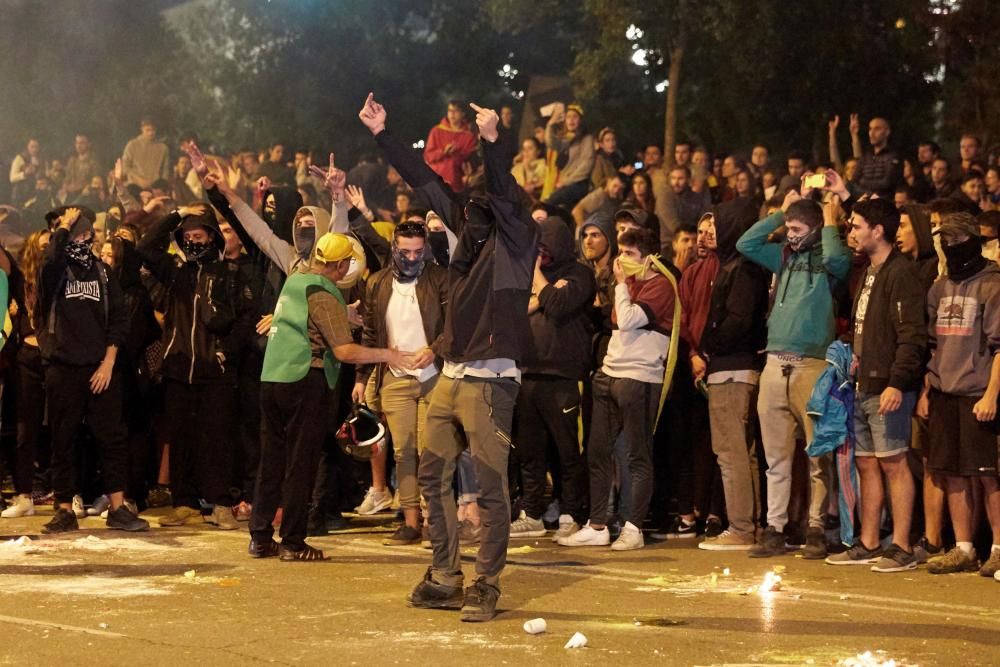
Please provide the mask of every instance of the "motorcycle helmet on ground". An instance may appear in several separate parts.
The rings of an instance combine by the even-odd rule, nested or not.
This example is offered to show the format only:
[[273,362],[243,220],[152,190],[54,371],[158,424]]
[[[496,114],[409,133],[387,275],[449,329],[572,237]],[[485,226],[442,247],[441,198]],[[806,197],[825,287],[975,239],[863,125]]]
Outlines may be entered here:
[[347,454],[360,461],[368,461],[385,448],[386,429],[376,414],[362,404],[354,404],[350,415],[341,426],[336,435],[336,441],[339,447]]

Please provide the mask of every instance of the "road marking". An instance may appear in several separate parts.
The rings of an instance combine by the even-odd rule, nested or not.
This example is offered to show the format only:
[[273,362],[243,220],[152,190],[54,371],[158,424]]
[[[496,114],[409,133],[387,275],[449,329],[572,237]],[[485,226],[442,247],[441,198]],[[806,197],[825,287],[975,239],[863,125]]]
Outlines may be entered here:
[[0,622],[10,623],[19,625],[39,627],[77,632],[105,637],[112,638],[128,638],[125,635],[104,630],[97,630],[83,627],[43,621],[4,615],[0,615]]

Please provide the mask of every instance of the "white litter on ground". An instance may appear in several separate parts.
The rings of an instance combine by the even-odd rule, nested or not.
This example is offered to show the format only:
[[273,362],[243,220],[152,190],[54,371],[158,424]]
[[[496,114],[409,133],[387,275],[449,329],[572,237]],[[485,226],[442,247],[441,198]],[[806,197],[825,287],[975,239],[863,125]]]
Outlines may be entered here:
[[63,576],[52,574],[46,574],[39,576],[11,575],[0,575],[0,589],[7,593],[45,593],[57,595],[67,595],[89,597],[118,598],[169,595],[172,590],[158,585],[152,579],[131,577],[125,578],[90,576]]

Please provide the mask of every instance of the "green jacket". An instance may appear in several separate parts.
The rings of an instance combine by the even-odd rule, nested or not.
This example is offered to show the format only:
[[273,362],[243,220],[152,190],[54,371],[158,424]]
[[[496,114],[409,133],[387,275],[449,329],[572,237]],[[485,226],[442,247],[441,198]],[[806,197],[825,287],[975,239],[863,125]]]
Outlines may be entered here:
[[[327,279],[317,274],[297,272],[288,277],[282,289],[276,306],[265,352],[261,380],[266,382],[283,383],[294,383],[305,377],[311,368],[312,352],[308,329],[309,322],[308,293],[311,287],[318,287],[334,295],[341,304],[345,303],[342,295],[336,286]],[[336,384],[339,374],[340,364],[334,357],[331,350],[327,349],[324,354],[324,371],[328,386],[332,389]]]
[[824,226],[821,232],[821,242],[808,251],[788,254],[785,242],[778,243],[768,242],[769,235],[784,224],[784,213],[779,211],[753,225],[738,241],[737,250],[747,258],[779,276],[771,312],[768,318],[767,351],[793,353],[824,360],[827,348],[836,336],[835,307],[832,287],[836,281],[846,280],[850,269],[850,256],[835,227]]

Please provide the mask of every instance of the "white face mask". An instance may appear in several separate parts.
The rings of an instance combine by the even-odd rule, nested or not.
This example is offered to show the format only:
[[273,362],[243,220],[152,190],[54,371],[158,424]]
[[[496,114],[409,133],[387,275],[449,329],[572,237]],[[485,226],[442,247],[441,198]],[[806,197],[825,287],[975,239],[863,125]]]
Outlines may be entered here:
[[994,239],[989,241],[982,246],[982,256],[991,261],[997,261],[1000,256],[1000,240]]

